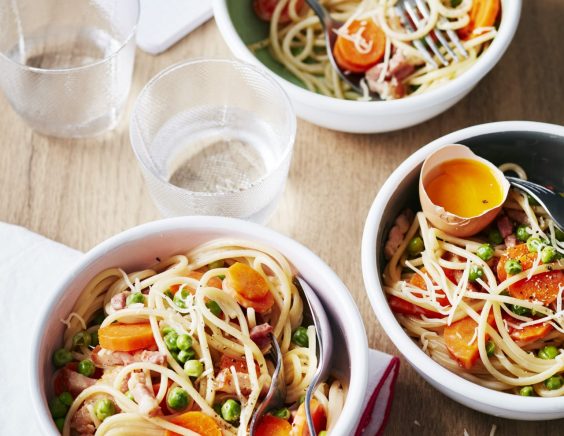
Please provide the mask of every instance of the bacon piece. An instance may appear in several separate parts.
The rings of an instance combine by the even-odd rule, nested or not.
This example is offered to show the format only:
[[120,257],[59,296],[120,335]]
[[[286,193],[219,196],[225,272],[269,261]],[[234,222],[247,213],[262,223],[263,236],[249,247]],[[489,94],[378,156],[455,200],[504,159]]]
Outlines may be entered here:
[[132,354],[133,353],[106,350],[98,346],[92,351],[91,358],[96,365],[106,368],[111,366],[128,365],[135,362],[151,362],[160,365],[164,365],[166,361],[166,356],[158,351],[143,350]]
[[504,239],[505,246],[508,248],[513,247],[517,245],[517,239],[515,234],[511,234],[507,236]]
[[55,393],[58,395],[66,391],[71,393],[75,397],[79,395],[82,391],[95,384],[98,380],[87,377],[66,367],[64,367],[56,371],[54,378],[54,383]]
[[393,226],[390,231],[384,248],[384,252],[386,259],[390,259],[394,254],[403,241],[404,237],[408,230],[410,226],[413,219],[413,213],[410,209],[406,209],[397,217],[395,221]]
[[406,90],[403,80],[409,76],[415,69],[415,64],[404,56],[401,51],[397,50],[390,59],[384,80],[380,81],[380,77],[385,66],[384,62],[377,64],[366,72],[365,77],[368,86],[370,90],[379,94],[382,99],[396,99],[405,96]]
[[[217,374],[216,379],[216,390],[222,392],[237,395],[236,385],[233,376],[232,372],[230,368],[224,368]],[[245,373],[240,372],[236,372],[239,388],[242,395],[248,395],[252,392],[252,388],[249,375]]]
[[517,223],[526,225],[529,224],[529,220],[526,214],[523,210],[520,210],[506,209],[505,212],[509,218],[510,218]]
[[269,323],[264,323],[256,326],[251,329],[250,333],[250,337],[257,345],[261,349],[267,346],[270,342],[270,334],[273,330],[273,328]]
[[74,414],[71,419],[70,426],[73,434],[75,433],[84,436],[94,435],[96,431],[96,428],[92,419],[86,403],[84,403]]
[[149,389],[145,383],[145,376],[143,373],[135,372],[132,373],[128,382],[128,387],[135,400],[138,405],[138,409],[139,413],[150,416],[156,416],[160,411],[160,406],[156,399],[153,391]]
[[131,293],[126,291],[125,291],[119,293],[115,295],[111,298],[110,303],[111,307],[115,310],[121,310],[125,308],[126,306],[126,302],[127,296]]
[[498,218],[496,222],[498,229],[500,232],[502,237],[505,238],[511,234],[513,233],[513,226],[507,215],[503,215]]

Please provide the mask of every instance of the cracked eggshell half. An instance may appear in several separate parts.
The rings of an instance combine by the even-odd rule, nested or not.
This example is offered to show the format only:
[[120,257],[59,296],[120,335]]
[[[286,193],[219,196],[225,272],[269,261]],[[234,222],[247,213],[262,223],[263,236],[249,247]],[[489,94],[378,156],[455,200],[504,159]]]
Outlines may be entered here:
[[[452,236],[463,237],[474,235],[484,229],[495,219],[507,197],[510,185],[500,170],[490,162],[474,154],[468,147],[458,144],[452,144],[441,148],[427,157],[422,166],[419,182],[419,196],[423,212],[427,219],[436,227]],[[444,207],[434,204],[430,198],[425,187],[436,177],[441,174],[441,167],[444,162],[461,159],[477,161],[488,168],[501,189],[501,202],[475,216],[463,217],[447,211]],[[452,195],[457,195],[455,188]]]

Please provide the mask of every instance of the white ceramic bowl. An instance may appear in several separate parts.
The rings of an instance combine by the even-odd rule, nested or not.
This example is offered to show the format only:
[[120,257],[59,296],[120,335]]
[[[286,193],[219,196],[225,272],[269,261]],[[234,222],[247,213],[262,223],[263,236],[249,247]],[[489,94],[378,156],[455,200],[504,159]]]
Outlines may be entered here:
[[59,320],[67,317],[85,285],[95,274],[109,267],[119,266],[126,270],[135,270],[154,264],[156,256],[165,257],[174,254],[184,252],[197,245],[214,238],[229,236],[262,242],[278,250],[296,267],[300,274],[317,292],[328,312],[328,316],[333,322],[334,348],[347,352],[335,353],[334,368],[342,374],[348,386],[348,393],[345,405],[335,429],[335,434],[352,434],[362,412],[367,381],[367,356],[368,348],[365,330],[356,306],[346,287],[334,272],[318,257],[299,243],[259,225],[229,218],[200,216],[174,218],[147,223],[114,236],[86,253],[81,260],[60,283],[54,298],[41,316],[34,342],[30,370],[33,404],[43,432],[50,435],[59,435],[50,415],[47,402],[52,393],[50,383],[54,369],[51,363],[51,357],[54,350],[61,346],[64,326]]
[[[396,130],[412,126],[427,120],[443,112],[458,102],[477,85],[480,80],[496,65],[508,47],[515,33],[520,17],[522,0],[502,0],[502,15],[498,34],[488,49],[470,70],[445,85],[420,95],[392,101],[364,102],[343,100],[325,96],[309,91],[275,75],[290,97],[298,116],[308,121],[323,127],[335,130],[354,133],[372,133]],[[214,0],[214,15],[219,29],[226,43],[236,57],[253,64],[266,68],[245,45],[232,22],[227,5],[227,0]]]
[[564,417],[564,397],[554,398],[524,397],[492,390],[473,383],[447,370],[422,351],[419,347],[404,331],[388,305],[384,291],[381,276],[385,263],[383,252],[384,242],[396,216],[406,206],[417,207],[418,201],[417,191],[419,172],[423,161],[430,153],[447,144],[460,143],[470,146],[476,152],[496,164],[506,161],[517,162],[529,170],[529,176],[536,181],[564,185],[564,175],[561,170],[564,166],[564,127],[540,123],[515,121],[479,125],[455,132],[438,139],[420,149],[401,164],[389,177],[379,192],[372,205],[365,224],[362,242],[362,268],[366,290],[374,311],[382,327],[392,341],[418,373],[434,387],[452,399],[478,411],[501,417],[524,420],[544,420]]

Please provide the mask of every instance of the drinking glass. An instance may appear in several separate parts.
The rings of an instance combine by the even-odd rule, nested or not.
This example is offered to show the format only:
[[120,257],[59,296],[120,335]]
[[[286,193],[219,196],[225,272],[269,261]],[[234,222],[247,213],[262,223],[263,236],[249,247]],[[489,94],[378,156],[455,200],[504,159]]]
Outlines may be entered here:
[[135,31],[139,14],[139,0],[0,0],[0,86],[13,108],[34,130],[47,135],[63,137],[89,136],[115,127],[126,102],[131,83],[135,50]]
[[198,59],[175,65],[161,72],[146,85],[137,99],[130,122],[131,142],[155,204],[164,216],[193,215],[209,215],[230,216],[265,223],[271,215],[283,191],[290,164],[296,128],[296,119],[288,97],[276,81],[255,67],[238,61],[216,59],[206,60]]

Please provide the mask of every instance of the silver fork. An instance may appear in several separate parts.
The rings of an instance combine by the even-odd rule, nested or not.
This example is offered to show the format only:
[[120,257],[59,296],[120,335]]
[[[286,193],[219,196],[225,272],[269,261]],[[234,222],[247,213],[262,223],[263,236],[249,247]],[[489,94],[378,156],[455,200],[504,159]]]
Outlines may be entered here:
[[[424,37],[424,41],[431,50],[435,56],[439,59],[443,66],[448,66],[450,62],[447,59],[441,52],[434,40],[432,36],[436,37],[440,44],[446,51],[454,62],[459,62],[462,58],[453,50],[446,37],[447,36],[457,49],[463,58],[468,58],[468,53],[455,32],[451,30],[442,31],[436,28]],[[424,0],[400,0],[395,10],[403,26],[407,29],[413,32],[423,27],[425,22],[430,16],[429,10]],[[425,59],[427,63],[438,69],[438,64],[421,40],[414,40],[412,43]]]
[[514,177],[506,176],[506,178],[512,185],[533,197],[547,212],[554,221],[557,227],[564,230],[564,199],[561,194],[555,192],[541,185],[529,181]]
[[282,407],[285,403],[286,395],[286,385],[284,377],[284,369],[282,355],[279,345],[273,333],[270,333],[271,341],[270,356],[276,366],[272,376],[272,381],[269,389],[264,399],[253,415],[250,427],[250,435],[253,436],[263,416],[269,411],[273,409]]

